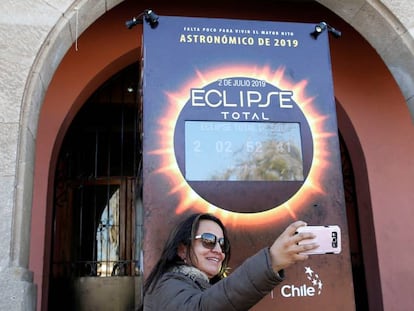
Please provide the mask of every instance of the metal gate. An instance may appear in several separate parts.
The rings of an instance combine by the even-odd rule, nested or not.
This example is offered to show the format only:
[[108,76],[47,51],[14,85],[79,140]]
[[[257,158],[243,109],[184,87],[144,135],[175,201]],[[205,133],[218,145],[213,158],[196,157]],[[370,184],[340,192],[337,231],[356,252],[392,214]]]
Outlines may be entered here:
[[64,139],[57,163],[54,194],[53,229],[49,302],[49,310],[134,310],[141,300],[141,279],[140,262],[142,217],[141,194],[141,109],[138,96],[139,76],[138,65],[134,64],[125,69],[105,83],[84,105],[75,117]]

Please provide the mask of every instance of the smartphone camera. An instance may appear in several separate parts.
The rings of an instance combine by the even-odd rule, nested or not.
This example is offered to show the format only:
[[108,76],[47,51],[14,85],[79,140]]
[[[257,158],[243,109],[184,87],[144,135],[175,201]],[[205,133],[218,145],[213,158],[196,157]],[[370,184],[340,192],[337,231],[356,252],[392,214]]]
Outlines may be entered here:
[[337,248],[338,246],[337,232],[332,232],[332,246],[333,248]]

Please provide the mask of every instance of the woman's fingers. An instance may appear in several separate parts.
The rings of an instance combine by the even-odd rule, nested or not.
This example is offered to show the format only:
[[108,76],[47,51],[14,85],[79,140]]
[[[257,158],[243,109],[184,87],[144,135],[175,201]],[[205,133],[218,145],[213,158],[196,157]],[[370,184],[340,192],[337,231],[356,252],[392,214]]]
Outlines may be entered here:
[[[314,234],[309,232],[305,232],[297,233],[297,229],[302,226],[306,226],[306,223],[302,221],[296,221],[288,226],[279,237],[278,237],[270,248],[270,251],[272,259],[272,265],[275,271],[278,271],[287,267],[293,264],[298,261],[302,261],[307,259],[308,255],[302,253],[309,250],[317,248],[319,246],[315,243],[311,242],[312,239],[315,238]],[[303,241],[307,242],[302,244]]]

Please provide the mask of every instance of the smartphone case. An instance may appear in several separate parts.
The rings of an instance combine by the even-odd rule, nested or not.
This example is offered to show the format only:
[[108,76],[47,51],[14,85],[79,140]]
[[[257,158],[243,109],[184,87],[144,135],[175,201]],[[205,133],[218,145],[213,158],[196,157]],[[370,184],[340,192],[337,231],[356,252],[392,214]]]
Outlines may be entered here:
[[341,253],[341,228],[337,225],[323,225],[319,226],[306,226],[298,228],[297,232],[312,232],[317,236],[313,239],[303,241],[298,244],[316,243],[320,246],[316,249],[304,252],[304,253],[309,254],[337,254]]

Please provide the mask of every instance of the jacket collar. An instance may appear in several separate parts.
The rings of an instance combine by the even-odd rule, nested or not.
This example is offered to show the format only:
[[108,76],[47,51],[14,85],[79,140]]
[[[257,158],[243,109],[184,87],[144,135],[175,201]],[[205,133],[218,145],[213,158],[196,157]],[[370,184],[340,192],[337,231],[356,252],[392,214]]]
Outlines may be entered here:
[[185,275],[194,281],[198,280],[202,280],[208,283],[209,281],[207,275],[200,270],[192,266],[184,265],[179,265],[174,267],[169,271],[173,272],[178,273]]

